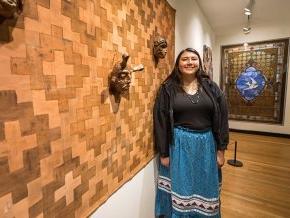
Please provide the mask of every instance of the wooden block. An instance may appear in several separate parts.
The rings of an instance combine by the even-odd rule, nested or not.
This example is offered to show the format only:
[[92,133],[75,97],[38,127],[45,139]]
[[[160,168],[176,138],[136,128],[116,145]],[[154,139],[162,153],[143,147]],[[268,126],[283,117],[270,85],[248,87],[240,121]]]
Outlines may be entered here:
[[37,0],[37,4],[42,6],[43,7],[47,8],[48,10],[50,7],[50,0]]
[[6,90],[8,91],[1,90],[0,93],[0,110],[6,110],[7,106],[8,108],[13,107],[15,107],[17,103],[17,99],[16,92],[13,90]]
[[38,18],[37,4],[37,0],[27,0],[25,3],[23,13],[25,17],[27,17],[37,20]]

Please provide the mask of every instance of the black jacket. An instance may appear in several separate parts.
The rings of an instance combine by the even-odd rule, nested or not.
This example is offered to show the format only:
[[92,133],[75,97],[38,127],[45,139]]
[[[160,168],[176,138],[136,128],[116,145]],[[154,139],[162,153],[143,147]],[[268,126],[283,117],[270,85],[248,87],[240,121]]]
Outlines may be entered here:
[[[153,111],[154,129],[154,133],[155,145],[161,157],[165,157],[169,156],[169,146],[173,140],[173,131],[174,125],[172,104],[174,95],[174,81],[169,79],[162,83],[157,95]],[[226,100],[223,93],[217,85],[216,83],[206,78],[202,78],[201,85],[213,102],[214,106],[214,110],[212,130],[217,146],[217,150],[225,150],[229,142],[228,112]]]

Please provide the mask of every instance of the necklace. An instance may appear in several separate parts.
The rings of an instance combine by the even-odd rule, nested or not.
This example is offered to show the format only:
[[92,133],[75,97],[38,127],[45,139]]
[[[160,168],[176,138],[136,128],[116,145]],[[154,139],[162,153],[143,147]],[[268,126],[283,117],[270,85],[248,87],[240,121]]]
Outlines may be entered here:
[[183,83],[182,87],[186,93],[193,95],[195,94],[199,87],[199,85],[197,81],[196,82],[192,82],[186,85],[184,84]]
[[200,96],[199,89],[197,89],[195,93],[194,95],[193,93],[193,95],[186,92],[185,93],[185,94],[192,104],[197,104],[199,102]]
[[200,96],[199,84],[197,83],[195,83],[193,87],[193,85],[189,86],[183,86],[183,91],[184,89],[185,94],[192,104],[197,104],[199,102]]

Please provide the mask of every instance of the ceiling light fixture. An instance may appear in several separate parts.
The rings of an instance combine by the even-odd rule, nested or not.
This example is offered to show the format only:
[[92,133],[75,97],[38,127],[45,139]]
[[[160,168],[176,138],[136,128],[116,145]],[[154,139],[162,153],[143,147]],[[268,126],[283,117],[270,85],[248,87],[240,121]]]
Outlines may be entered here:
[[244,9],[244,14],[248,16],[252,14],[253,7],[255,2],[255,0],[249,0],[248,4],[247,5]]
[[246,34],[250,33],[251,29],[251,27],[244,27],[243,30],[244,34]]
[[251,10],[250,10],[247,8],[244,9],[244,14],[247,15],[251,15],[252,14]]
[[246,34],[250,33],[251,32],[250,21],[250,15],[248,15],[247,18],[247,23],[246,27],[243,28],[243,33]]

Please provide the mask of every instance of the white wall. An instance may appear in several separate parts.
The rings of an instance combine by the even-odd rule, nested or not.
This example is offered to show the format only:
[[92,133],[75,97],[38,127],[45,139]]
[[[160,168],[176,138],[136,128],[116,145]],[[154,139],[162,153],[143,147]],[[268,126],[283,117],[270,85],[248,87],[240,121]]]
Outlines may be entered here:
[[[238,44],[246,42],[252,42],[268,40],[283,38],[290,38],[290,21],[287,23],[282,23],[268,24],[264,26],[252,26],[252,30],[250,34],[246,35],[243,34],[242,31],[234,32],[236,31],[227,31],[226,35],[221,36],[217,36],[216,41],[216,46],[214,50],[213,57],[213,65],[215,73],[217,73],[215,78],[219,81],[220,70],[221,56],[221,46],[225,45]],[[230,121],[230,128],[242,130],[250,130],[266,132],[286,134],[290,134],[290,86],[290,78],[289,74],[290,70],[289,64],[288,62],[287,79],[287,85],[285,101],[284,124],[282,125],[266,124],[250,122],[240,121]],[[289,56],[288,61],[289,63]]]
[[212,29],[209,24],[206,18],[203,14],[195,0],[167,0],[176,10],[175,31],[175,56],[177,56],[181,50],[186,48],[191,47],[197,50],[200,54],[202,56],[203,45],[205,44],[210,47],[213,48],[215,44],[215,36]]
[[125,184],[116,192],[100,207],[91,215],[91,218],[117,218],[115,217],[124,218],[154,218],[154,209],[155,187],[155,178],[156,168],[155,160],[152,160],[145,168],[141,170],[138,174]]
[[[136,175],[133,179],[129,181],[115,193],[99,208],[92,214],[91,218],[113,218],[117,217],[126,218],[154,218],[155,186],[154,180],[156,172],[156,167],[155,160],[152,160],[147,166]],[[202,49],[204,44],[213,48],[215,38],[211,28],[198,6],[195,0],[168,0],[172,7],[176,9],[175,40],[175,55],[177,56],[180,50],[189,47],[193,47],[202,54]]]

